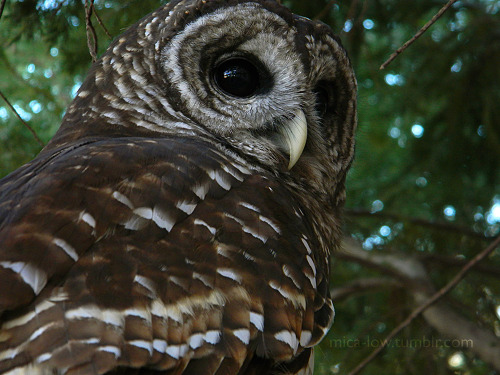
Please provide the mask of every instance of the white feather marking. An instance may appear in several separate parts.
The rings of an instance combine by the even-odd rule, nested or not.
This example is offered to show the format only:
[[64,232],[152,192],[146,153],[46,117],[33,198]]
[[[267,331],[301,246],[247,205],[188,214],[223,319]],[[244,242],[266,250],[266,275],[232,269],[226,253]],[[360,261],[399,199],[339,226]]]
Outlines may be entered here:
[[82,221],[89,225],[92,229],[95,229],[96,225],[96,221],[94,217],[92,215],[85,211],[82,211],[79,216],[79,221]]
[[249,344],[250,338],[250,332],[248,329],[244,328],[242,329],[234,330],[233,333],[237,338],[245,344]]
[[204,334],[202,333],[195,333],[197,334],[193,334],[189,339],[189,345],[192,349],[196,349],[202,346],[204,339]]
[[314,289],[316,289],[317,285],[315,277],[312,276],[307,273],[305,273],[303,274],[307,277]]
[[117,327],[123,327],[125,318],[124,312],[119,311],[114,309],[100,309],[94,305],[86,305],[67,311],[65,314],[66,319],[71,320],[93,319],[101,321],[106,324],[111,325]]
[[264,216],[260,215],[259,216],[259,220],[260,220],[265,223],[269,225],[277,234],[281,234],[281,231],[277,224],[276,224],[270,219]]
[[173,320],[178,323],[183,324],[182,313],[179,309],[174,306],[166,306],[162,301],[158,300],[154,300],[151,306],[151,311],[150,309],[151,314],[163,320],[168,318]]
[[209,225],[204,221],[199,219],[195,219],[194,224],[196,225],[200,225],[204,226],[209,230],[212,235],[215,235],[216,233],[216,228],[213,227]]
[[213,284],[210,281],[209,277],[205,275],[200,274],[196,272],[193,272],[193,276],[192,274],[193,279],[197,279],[199,280],[205,285],[210,288],[213,288]]
[[133,205],[131,201],[124,195],[117,191],[115,191],[112,193],[112,197],[121,203],[127,206],[128,208],[133,209]]
[[269,238],[263,235],[251,228],[247,226],[243,225],[242,228],[245,233],[247,233],[260,240],[261,242],[266,243],[268,239]]
[[114,358],[119,358],[121,355],[121,350],[120,348],[115,346],[108,345],[106,346],[102,346],[96,349],[99,351],[106,352],[113,354],[116,357]]
[[76,262],[77,260],[78,262],[79,257],[75,249],[68,243],[62,239],[58,238],[54,238],[52,242],[57,246],[63,250],[66,254]]
[[7,321],[2,325],[2,329],[7,330],[8,330],[15,327],[24,325],[26,324],[36,317],[37,313],[33,311],[31,311],[26,314],[12,320],[8,321]]
[[234,272],[233,270],[226,268],[218,268],[216,272],[222,276],[233,280],[240,284],[241,284],[241,277]]
[[235,173],[237,172],[232,170],[226,165],[224,165],[223,164],[222,169],[233,177],[237,180],[241,182],[245,179],[238,173]]
[[130,71],[130,77],[140,85],[144,85],[148,82],[147,81],[145,78],[138,74],[132,69]]
[[52,357],[52,353],[44,353],[36,358],[35,361],[37,363],[42,363],[47,361]]
[[304,329],[301,333],[300,340],[300,345],[303,347],[308,347],[306,346],[310,343],[312,336],[312,335],[311,331],[305,330]]
[[205,170],[205,171],[210,178],[210,179],[215,180],[216,176],[216,171],[214,170]]
[[258,260],[253,256],[249,254],[249,253],[245,251],[241,251],[241,252],[245,258],[245,259],[249,260],[253,262],[255,262]]
[[125,322],[125,318],[123,314],[120,312],[116,310],[112,309],[106,309],[101,311],[101,315],[100,320],[106,324],[111,325],[117,327],[123,327]]
[[21,350],[21,348],[19,347],[15,347],[17,348],[10,349],[0,352],[0,361],[2,361],[6,359],[12,359],[16,357],[19,353]]
[[146,321],[150,322],[151,320],[151,315],[149,310],[136,308],[131,308],[123,310],[126,316],[137,317]]
[[77,308],[70,310],[66,311],[65,315],[66,319],[70,320],[91,319],[99,319],[101,315],[101,310],[94,305],[87,305],[85,306],[81,306]]
[[193,193],[199,198],[202,200],[204,199],[206,195],[209,190],[209,186],[208,184],[204,184],[202,185],[195,185],[192,189]]
[[166,351],[167,346],[167,342],[164,340],[156,339],[154,340],[153,341],[153,348],[158,352],[164,354]]
[[220,331],[212,330],[211,331],[207,331],[204,338],[206,342],[211,344],[214,345],[218,343],[220,341],[221,333]]
[[187,201],[179,201],[178,203],[177,201],[176,207],[178,208],[182,211],[189,215],[193,212],[196,207],[197,204],[195,202],[194,204]]
[[304,295],[299,293],[295,294],[292,294],[283,289],[278,283],[272,280],[267,284],[273,289],[277,291],[285,298],[291,302],[297,308],[305,309],[306,305],[306,303]]
[[260,213],[260,209],[257,207],[249,203],[245,202],[239,202],[240,205],[244,207],[249,209],[258,213]]
[[151,208],[147,207],[140,207],[133,210],[133,213],[136,214],[136,215],[148,220],[151,220],[153,216],[153,211]]
[[[43,301],[35,306],[35,313],[38,315],[42,313],[43,311],[47,310],[55,305],[52,301],[54,301],[51,295],[50,299],[52,300],[50,301],[46,300]],[[56,302],[57,300],[57,299],[55,300]]]
[[242,173],[247,175],[251,173],[251,171],[247,168],[237,163],[231,163],[231,165]]
[[214,290],[207,296],[191,296],[183,298],[171,304],[167,305],[158,300],[152,302],[150,313],[164,320],[171,319],[182,325],[183,323],[183,315],[188,315],[192,317],[194,316],[194,311],[205,310],[210,310],[214,308],[214,306],[222,306],[226,303],[223,295],[220,291]]
[[228,191],[231,189],[231,185],[228,179],[227,180],[227,176],[222,174],[221,171],[217,170],[216,172],[215,170],[215,180],[223,189]]
[[308,254],[311,254],[312,252],[312,251],[306,239],[307,238],[303,238],[301,239],[303,243],[307,250]]
[[16,273],[22,278],[24,282],[30,286],[37,296],[47,283],[47,274],[42,270],[30,264],[22,262],[15,262],[3,261],[5,262],[0,262],[0,266],[7,269],[10,269]]
[[294,354],[295,354],[298,348],[299,343],[297,337],[295,333],[287,330],[283,330],[275,334],[274,337],[279,341],[286,343],[292,349]]
[[166,352],[169,355],[175,359],[178,359],[182,357],[186,354],[188,350],[188,346],[185,344],[181,345],[175,345],[167,347]]
[[130,345],[143,349],[148,351],[151,356],[153,353],[153,348],[152,343],[144,340],[134,340],[126,342]]
[[262,314],[250,311],[250,323],[252,323],[259,331],[263,332],[264,328],[264,317]]
[[244,221],[230,214],[225,213],[225,216],[237,222],[242,228],[244,232],[249,234],[258,239],[264,243],[266,243],[268,238],[262,235],[253,229],[245,225]]
[[297,282],[287,265],[283,265],[282,268],[284,275],[290,279],[298,289],[301,289],[301,287],[299,283]]
[[310,258],[312,257],[308,255],[307,254],[306,259],[313,272],[314,277],[316,277],[316,268],[312,258]]
[[231,255],[231,251],[226,248],[220,244],[218,244],[217,247],[217,253],[222,256],[229,259],[232,259]]
[[163,320],[170,319],[176,322],[176,323],[183,324],[183,312],[176,304],[168,305],[163,304],[161,301],[155,300],[151,307],[151,314]]
[[125,223],[123,223],[124,228],[130,230],[139,230],[143,228],[148,224],[148,220],[136,215],[132,215]]
[[50,329],[56,327],[61,326],[62,323],[60,322],[52,322],[48,324],[39,328],[32,333],[28,340],[28,341],[32,341],[39,337],[45,332]]
[[149,297],[153,298],[157,295],[155,283],[150,279],[144,276],[138,275],[134,276],[134,281],[146,289],[150,292],[148,295]]
[[180,277],[174,276],[170,276],[169,275],[168,280],[182,288],[182,289],[186,290],[187,286],[186,280]]
[[152,219],[158,227],[163,228],[170,232],[170,231],[175,224],[176,223],[176,219],[174,218],[166,212],[158,207],[159,206],[155,206],[153,210],[152,217]]

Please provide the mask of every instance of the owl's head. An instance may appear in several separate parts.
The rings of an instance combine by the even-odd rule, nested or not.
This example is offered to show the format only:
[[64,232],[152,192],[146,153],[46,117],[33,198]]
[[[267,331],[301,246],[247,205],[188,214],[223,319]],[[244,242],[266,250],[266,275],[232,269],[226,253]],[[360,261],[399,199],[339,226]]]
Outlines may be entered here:
[[353,134],[356,122],[356,82],[346,53],[339,41],[325,24],[294,15],[274,0],[184,0],[173,1],[144,18],[118,38],[94,66],[69,110],[59,135],[59,141],[98,135],[146,135],[152,137],[171,135],[204,137],[264,168],[310,185],[318,191],[327,192],[341,185],[353,155]]

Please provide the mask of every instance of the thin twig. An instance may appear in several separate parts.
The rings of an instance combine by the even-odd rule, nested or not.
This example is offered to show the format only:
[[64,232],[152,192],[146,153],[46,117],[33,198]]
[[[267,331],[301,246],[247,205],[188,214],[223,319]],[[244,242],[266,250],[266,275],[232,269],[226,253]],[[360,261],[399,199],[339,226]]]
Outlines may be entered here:
[[93,11],[100,25],[103,29],[106,34],[109,38],[109,39],[113,39],[111,35],[105,26],[102,20],[98,14],[96,9],[95,8],[94,4],[93,7]]
[[414,225],[422,226],[440,230],[444,230],[461,234],[470,237],[486,240],[491,240],[495,236],[487,236],[468,227],[450,223],[436,221],[432,221],[419,218],[406,217],[391,213],[379,212],[374,213],[368,210],[360,209],[347,209],[343,212],[348,216],[358,216],[399,221],[408,222]]
[[85,0],[86,23],[87,41],[89,51],[94,63],[97,59],[97,44],[98,42],[95,30],[92,24],[91,19],[94,1],[95,0],[90,0],[90,6],[89,4],[89,0]]
[[417,317],[433,304],[445,295],[457,285],[462,280],[469,270],[495,250],[500,244],[500,236],[498,236],[491,244],[468,262],[455,276],[451,281],[437,292],[424,303],[415,309],[406,319],[390,332],[386,338],[381,341],[381,345],[379,346],[368,356],[353,370],[347,375],[355,375],[361,372],[364,367],[376,357],[399,332],[405,328]]
[[31,126],[24,121],[16,110],[7,98],[3,93],[4,92],[0,91],[0,95],[2,98],[15,114],[18,118],[23,124],[33,135],[36,140],[39,144],[40,146],[44,147],[44,143],[42,141],[38,136]]
[[62,0],[57,6],[56,8],[51,11],[51,15],[53,16],[57,15],[57,14],[62,8],[64,6],[65,0]]
[[330,0],[325,6],[313,19],[314,20],[320,20],[324,18],[328,13],[335,3],[335,0]]
[[361,278],[348,283],[330,290],[330,297],[338,303],[347,298],[355,294],[362,293],[367,291],[371,293],[376,290],[385,289],[392,289],[402,287],[401,283],[393,279],[387,278]]
[[379,69],[382,70],[386,68],[396,57],[410,46],[414,42],[442,16],[457,0],[449,0],[449,2],[445,5],[433,16],[431,20],[426,23],[412,38],[405,43],[399,48],[381,65]]
[[360,0],[353,0],[351,3],[347,13],[347,15],[343,24],[342,25],[342,31],[339,33],[344,34],[345,32],[344,27],[347,21],[354,19],[354,14],[356,10],[357,5],[359,1]]
[[3,12],[6,2],[6,0],[2,0],[0,4],[0,19],[2,16]]

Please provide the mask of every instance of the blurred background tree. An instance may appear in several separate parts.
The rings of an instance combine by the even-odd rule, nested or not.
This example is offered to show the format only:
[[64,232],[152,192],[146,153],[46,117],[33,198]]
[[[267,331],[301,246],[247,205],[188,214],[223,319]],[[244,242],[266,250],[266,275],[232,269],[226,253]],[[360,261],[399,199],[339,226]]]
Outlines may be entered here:
[[[283,0],[296,13],[328,23],[341,37],[353,61],[359,84],[359,129],[357,139],[357,158],[348,179],[344,245],[333,258],[331,290],[336,304],[337,316],[332,329],[317,351],[316,374],[346,374],[382,342],[383,338],[419,304],[444,285],[473,257],[499,235],[500,225],[500,0],[459,0],[421,38],[384,70],[378,68],[390,54],[408,39],[444,5],[440,0],[367,0],[329,1],[321,0]],[[12,0],[6,4],[0,24],[0,89],[22,117],[46,143],[56,131],[66,108],[76,93],[92,62],[87,45],[84,3],[72,0]],[[500,252],[497,248],[486,261],[478,265],[448,294],[389,342],[386,349],[364,369],[364,374],[500,374]],[[105,29],[94,14],[92,20],[98,36],[98,55],[104,51],[112,38],[164,2],[157,0],[95,0],[95,10]],[[4,102],[0,102],[0,178],[35,156],[42,148]]]

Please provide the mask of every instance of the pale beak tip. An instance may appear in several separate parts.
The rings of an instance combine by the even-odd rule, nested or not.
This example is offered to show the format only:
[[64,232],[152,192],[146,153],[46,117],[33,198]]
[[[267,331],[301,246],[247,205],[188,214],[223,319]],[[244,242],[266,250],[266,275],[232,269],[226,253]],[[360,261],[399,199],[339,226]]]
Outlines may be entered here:
[[288,123],[288,127],[287,131],[283,134],[286,142],[288,146],[289,156],[289,160],[288,171],[296,164],[303,152],[307,139],[307,121],[305,115],[303,111],[299,109],[295,114],[294,118]]

